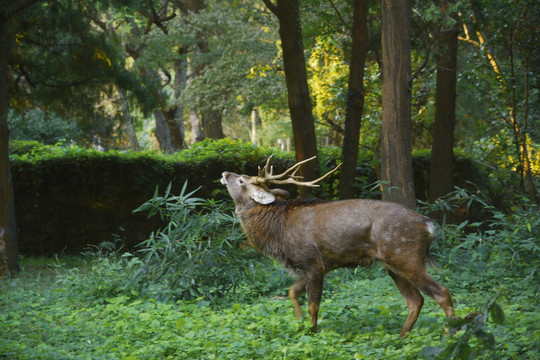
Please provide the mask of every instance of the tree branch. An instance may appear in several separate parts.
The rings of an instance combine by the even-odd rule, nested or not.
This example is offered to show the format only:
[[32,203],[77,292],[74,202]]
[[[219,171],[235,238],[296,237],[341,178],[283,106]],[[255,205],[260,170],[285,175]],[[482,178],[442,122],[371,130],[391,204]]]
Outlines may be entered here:
[[341,14],[337,8],[332,0],[328,0],[328,1],[331,5],[337,15],[340,20],[340,21],[346,29],[351,27],[350,26],[347,22],[346,22]]
[[279,17],[278,12],[278,6],[277,6],[270,0],[263,0],[263,1],[268,9],[278,17]]
[[326,115],[323,119],[320,119],[323,121],[318,122],[318,123],[331,129],[337,132],[342,135],[344,135],[344,130],[342,126],[338,124],[333,120],[331,119]]
[[13,3],[12,3],[10,11],[11,14],[15,14],[20,11],[24,9],[24,8],[40,2],[43,0],[20,0]]
[[155,9],[152,9],[152,10],[151,14],[144,10],[140,10],[139,13],[147,18],[148,20],[147,26],[145,30],[145,34],[147,34],[150,30],[152,24],[155,24],[164,34],[168,35],[168,30],[163,23],[168,21],[176,17],[177,15],[176,13],[172,13],[172,14],[167,16],[161,17],[156,13]]

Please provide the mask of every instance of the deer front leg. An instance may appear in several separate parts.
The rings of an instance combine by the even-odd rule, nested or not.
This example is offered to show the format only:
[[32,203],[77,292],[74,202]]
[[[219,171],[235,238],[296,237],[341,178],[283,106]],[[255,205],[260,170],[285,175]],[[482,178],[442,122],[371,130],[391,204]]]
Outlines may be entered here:
[[288,293],[293,305],[296,318],[300,319],[303,315],[299,298],[306,290],[306,285],[304,280],[301,276],[292,284],[290,288]]
[[314,273],[316,274],[308,274],[305,281],[308,299],[308,309],[310,316],[311,322],[313,325],[312,331],[315,333],[317,332],[317,323],[319,307],[322,295],[323,282],[324,274]]

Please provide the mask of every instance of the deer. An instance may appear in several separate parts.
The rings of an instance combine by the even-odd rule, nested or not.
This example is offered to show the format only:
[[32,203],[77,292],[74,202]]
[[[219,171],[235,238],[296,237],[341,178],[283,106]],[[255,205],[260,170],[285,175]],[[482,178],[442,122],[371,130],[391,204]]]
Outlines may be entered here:
[[299,186],[318,187],[320,182],[337,170],[341,164],[324,175],[313,181],[302,181],[297,172],[301,165],[316,158],[312,157],[297,163],[280,174],[274,174],[270,155],[263,168],[259,168],[257,176],[241,175],[226,171],[222,173],[220,181],[226,187],[236,206],[235,213],[247,238],[248,244],[264,255],[274,258],[297,276],[288,292],[297,320],[303,316],[302,306],[298,298],[307,291],[307,303],[313,333],[317,333],[317,322],[325,275],[335,269],[370,265],[377,262],[382,263],[407,303],[408,315],[400,333],[402,338],[414,327],[424,303],[423,293],[434,299],[443,310],[448,320],[456,318],[452,299],[449,290],[430,276],[426,269],[426,262],[434,265],[430,252],[430,245],[434,236],[434,224],[430,219],[398,203],[368,199],[351,199],[335,201],[328,201],[317,199],[287,199],[289,192],[280,188],[269,189],[269,184],[278,185],[291,184]]

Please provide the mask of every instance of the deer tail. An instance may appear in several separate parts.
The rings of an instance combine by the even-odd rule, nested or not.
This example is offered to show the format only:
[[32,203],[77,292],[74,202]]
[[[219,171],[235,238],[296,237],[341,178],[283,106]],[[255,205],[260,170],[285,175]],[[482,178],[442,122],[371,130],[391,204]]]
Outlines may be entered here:
[[429,234],[428,245],[426,251],[426,258],[427,262],[434,270],[439,271],[439,269],[432,255],[430,250],[432,241],[434,237],[435,231],[435,227],[432,221],[431,220],[427,220],[426,222],[425,220],[427,233]]

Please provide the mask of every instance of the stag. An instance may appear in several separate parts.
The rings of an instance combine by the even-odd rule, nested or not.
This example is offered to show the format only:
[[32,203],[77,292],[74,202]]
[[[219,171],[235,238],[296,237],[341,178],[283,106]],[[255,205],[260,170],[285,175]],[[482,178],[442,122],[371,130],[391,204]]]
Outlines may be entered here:
[[236,204],[235,212],[247,237],[249,244],[263,254],[274,258],[299,276],[288,291],[297,318],[303,316],[299,296],[306,291],[309,312],[313,332],[317,332],[317,319],[325,275],[334,269],[367,265],[378,262],[383,264],[407,303],[408,315],[399,336],[404,336],[415,324],[424,302],[421,292],[433,298],[443,309],[448,319],[456,317],[449,290],[431,277],[426,270],[426,262],[431,260],[429,251],[434,232],[434,226],[430,219],[400,204],[378,200],[358,199],[335,201],[325,201],[317,199],[285,199],[289,193],[282,189],[269,189],[269,184],[292,184],[300,186],[318,187],[318,183],[336,171],[338,167],[314,181],[298,181],[302,178],[296,174],[301,165],[315,157],[299,162],[282,173],[274,175],[270,156],[263,169],[259,169],[258,176],[239,175],[229,172],[223,172],[221,180]]

